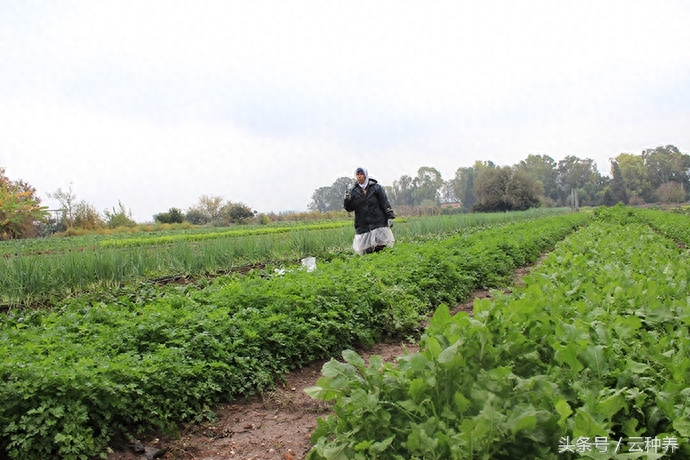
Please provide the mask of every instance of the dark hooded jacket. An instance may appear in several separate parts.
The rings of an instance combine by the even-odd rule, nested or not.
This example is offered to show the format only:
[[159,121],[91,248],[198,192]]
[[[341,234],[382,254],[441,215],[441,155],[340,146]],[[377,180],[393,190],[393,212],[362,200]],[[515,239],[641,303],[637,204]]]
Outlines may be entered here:
[[346,196],[344,203],[345,210],[349,212],[355,211],[355,217],[354,224],[357,234],[362,234],[377,228],[388,226],[388,219],[395,219],[393,211],[383,187],[379,185],[375,179],[368,178],[368,186],[364,190],[356,182],[349,192],[349,196]]

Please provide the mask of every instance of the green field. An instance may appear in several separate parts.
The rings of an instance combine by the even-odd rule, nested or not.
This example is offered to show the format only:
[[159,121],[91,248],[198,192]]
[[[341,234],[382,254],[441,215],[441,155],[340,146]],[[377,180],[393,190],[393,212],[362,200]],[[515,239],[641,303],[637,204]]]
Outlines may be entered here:
[[[53,305],[68,297],[102,288],[110,289],[142,281],[164,278],[193,278],[244,270],[257,265],[291,265],[306,257],[316,257],[327,260],[349,250],[354,233],[351,219],[316,223],[281,223],[274,225],[237,226],[231,229],[192,228],[184,230],[112,235],[97,235],[63,238],[27,239],[0,242],[0,304],[6,307],[28,305]],[[399,240],[435,237],[450,234],[460,229],[515,221],[556,213],[564,213],[566,209],[552,209],[500,214],[480,214],[398,219],[395,232]]]
[[[88,458],[101,454],[114,434],[175,429],[180,421],[189,421],[215,405],[271,386],[281,374],[319,359],[341,356],[342,351],[394,337],[421,342],[422,352],[402,357],[398,367],[375,362],[368,367],[352,352],[345,351],[346,362],[331,361],[310,395],[335,402],[334,414],[319,422],[313,437],[312,459],[391,458],[646,458],[641,456],[614,457],[607,441],[654,438],[668,450],[653,458],[688,458],[690,357],[687,232],[673,232],[679,225],[690,228],[690,217],[618,207],[574,214],[562,211],[408,219],[395,225],[396,247],[361,258],[351,252],[352,227],[298,228],[272,233],[216,236],[150,244],[119,244],[97,239],[83,249],[4,246],[4,262],[19,272],[30,265],[34,288],[18,287],[9,275],[2,288],[7,306],[0,331],[0,452],[11,459]],[[474,315],[448,315],[448,307],[464,300],[475,289],[509,286],[515,269],[535,263],[544,253],[550,253],[519,290],[475,304]],[[119,279],[109,278],[105,269],[90,276],[94,267],[118,266],[125,254],[136,268]],[[575,439],[606,439],[608,452],[575,452]],[[164,274],[190,277],[187,284],[162,286],[147,280]],[[248,256],[200,256],[229,250],[234,241],[244,241]],[[317,271],[300,269],[299,257],[317,256]],[[61,275],[57,267],[71,259],[72,267]],[[422,331],[419,324],[434,313],[430,326]],[[26,308],[39,298],[49,307]]]

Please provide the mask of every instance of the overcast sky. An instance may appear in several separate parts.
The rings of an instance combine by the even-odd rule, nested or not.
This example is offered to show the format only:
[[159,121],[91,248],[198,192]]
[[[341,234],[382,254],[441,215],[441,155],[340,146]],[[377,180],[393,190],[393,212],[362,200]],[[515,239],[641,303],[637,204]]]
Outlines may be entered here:
[[34,186],[47,207],[58,205],[46,193],[68,188],[101,211],[123,204],[138,222],[151,221],[153,214],[177,207],[185,211],[204,194],[246,204],[259,212],[306,211],[313,192],[364,165],[384,186],[427,165],[440,171],[444,180],[479,159],[510,166],[532,154],[547,154],[557,161],[569,155],[596,160],[600,173],[610,174],[609,157],[670,144],[690,154],[690,2],[682,0],[504,1],[250,0],[244,1],[0,0],[0,162],[10,180],[22,179]]

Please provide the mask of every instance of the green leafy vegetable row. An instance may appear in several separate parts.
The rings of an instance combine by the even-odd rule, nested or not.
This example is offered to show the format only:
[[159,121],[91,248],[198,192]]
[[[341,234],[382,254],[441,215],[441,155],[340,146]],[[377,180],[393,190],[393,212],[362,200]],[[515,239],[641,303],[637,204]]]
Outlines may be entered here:
[[655,211],[643,209],[635,210],[644,221],[661,233],[686,247],[690,246],[690,215]]
[[[451,317],[446,306],[439,307],[423,337],[420,352],[403,356],[395,366],[375,357],[368,365],[354,352],[343,353],[346,362],[330,361],[323,369],[323,377],[308,392],[316,398],[335,401],[334,414],[320,420],[312,438],[316,444],[310,453],[309,459],[459,459],[690,458],[690,450],[690,262],[688,253],[642,224],[631,223],[616,211],[563,240],[515,293],[475,302],[474,317],[461,313]],[[642,452],[633,452],[634,440],[641,440]]]

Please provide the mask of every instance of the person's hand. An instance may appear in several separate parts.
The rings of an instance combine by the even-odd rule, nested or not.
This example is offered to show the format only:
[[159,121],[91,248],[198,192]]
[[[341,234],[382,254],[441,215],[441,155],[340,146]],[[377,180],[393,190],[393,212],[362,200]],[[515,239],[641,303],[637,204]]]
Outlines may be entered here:
[[392,228],[394,224],[394,223],[393,219],[388,219],[387,223],[388,227]]

